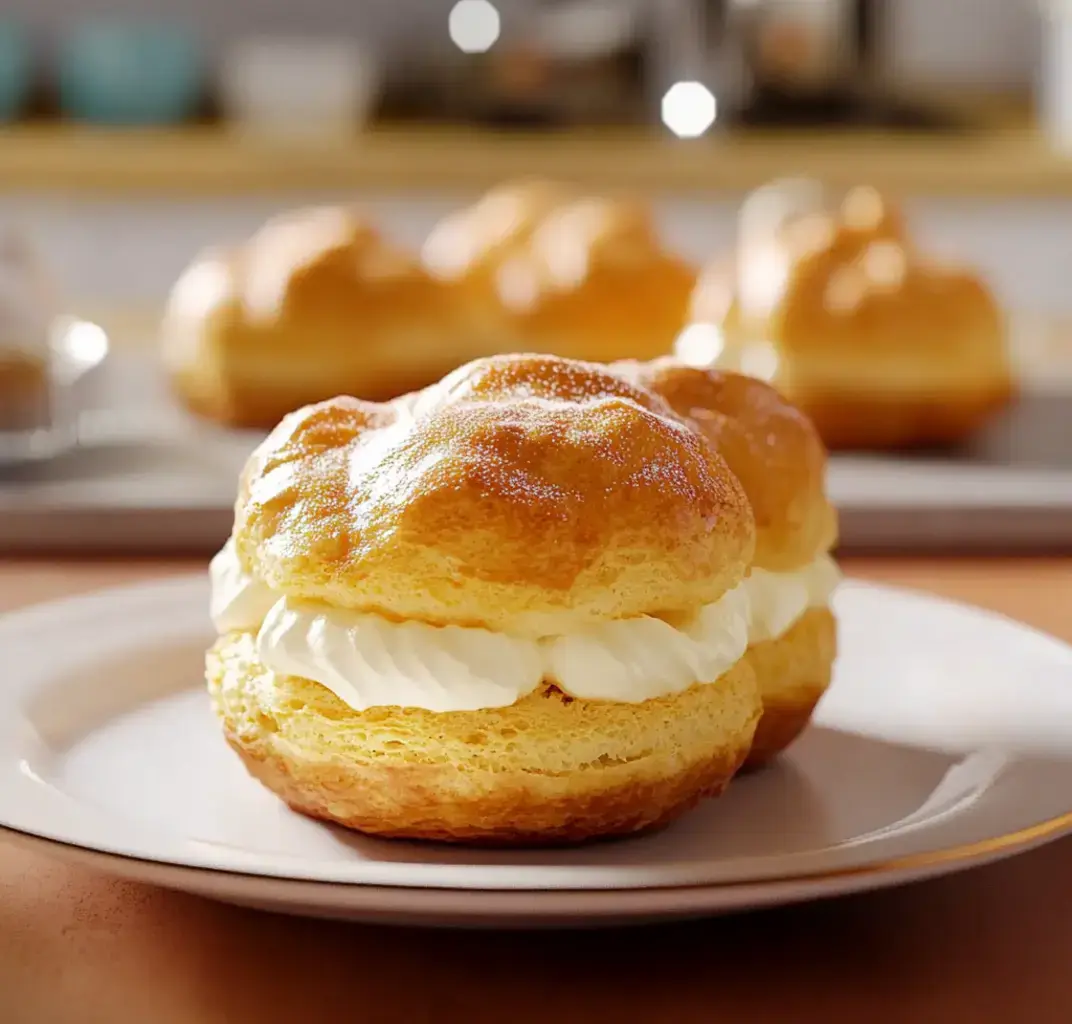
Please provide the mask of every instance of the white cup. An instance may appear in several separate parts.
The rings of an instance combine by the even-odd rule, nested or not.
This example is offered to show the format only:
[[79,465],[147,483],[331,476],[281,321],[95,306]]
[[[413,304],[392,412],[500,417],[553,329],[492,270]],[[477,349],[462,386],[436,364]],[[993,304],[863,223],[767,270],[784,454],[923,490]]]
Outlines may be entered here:
[[375,63],[365,49],[353,39],[282,37],[251,37],[234,44],[223,57],[219,79],[221,106],[226,117],[238,127],[265,134],[352,136],[364,126],[377,93],[378,75]]

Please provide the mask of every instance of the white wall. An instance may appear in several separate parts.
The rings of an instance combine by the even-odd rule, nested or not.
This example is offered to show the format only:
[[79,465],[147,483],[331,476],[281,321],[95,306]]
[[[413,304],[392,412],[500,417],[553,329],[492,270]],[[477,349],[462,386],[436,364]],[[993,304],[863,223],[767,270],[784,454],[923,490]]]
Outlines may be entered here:
[[885,4],[885,49],[883,63],[894,79],[920,84],[962,84],[999,87],[1032,83],[1040,49],[1040,31],[1036,0],[888,0]]
[[[291,194],[267,200],[259,198],[181,201],[133,199],[119,201],[13,196],[0,197],[0,223],[11,221],[26,223],[57,271],[73,304],[93,308],[161,303],[178,273],[200,247],[223,240],[243,238],[275,210],[340,196]],[[984,269],[1006,305],[1023,311],[1072,313],[1072,290],[1068,286],[1068,269],[1072,264],[1072,200],[1040,199],[979,200],[917,197],[905,204],[914,234],[927,249],[967,260]],[[668,242],[698,261],[726,251],[734,241],[736,197],[713,200],[660,200],[655,207]],[[405,198],[374,194],[363,197],[364,204],[390,233],[415,246],[438,216],[471,197],[443,194]]]

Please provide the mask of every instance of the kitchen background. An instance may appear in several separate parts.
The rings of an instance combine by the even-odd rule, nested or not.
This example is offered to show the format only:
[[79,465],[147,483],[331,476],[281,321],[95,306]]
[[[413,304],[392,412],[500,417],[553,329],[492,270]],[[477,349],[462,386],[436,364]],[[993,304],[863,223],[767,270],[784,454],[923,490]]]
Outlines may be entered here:
[[[425,47],[447,51],[452,47],[446,29],[446,15],[452,5],[448,0],[308,0],[300,5],[280,0],[109,0],[6,0],[3,11],[43,31],[51,42],[68,30],[74,10],[80,19],[97,16],[180,17],[195,24],[202,37],[220,47],[252,30],[267,32],[354,32],[378,50],[390,70],[391,59]],[[889,0],[876,6],[882,26],[878,58],[881,65],[905,82],[1026,86],[1032,82],[1040,50],[1037,9],[1032,0]],[[498,0],[497,5],[505,22],[527,9],[529,0]]]
[[[200,192],[195,201],[184,195],[182,180],[156,190],[144,185],[137,196],[101,195],[79,178],[80,151],[73,145],[60,154],[70,165],[54,187],[40,188],[31,159],[22,156],[16,140],[0,137],[0,183],[13,164],[32,163],[0,198],[0,215],[30,224],[75,303],[146,306],[160,301],[194,249],[221,238],[240,238],[274,209],[326,198],[339,189],[321,189],[315,173],[307,175],[311,187],[269,190],[276,194],[236,195],[233,188],[225,198]],[[224,59],[229,48],[254,34],[351,35],[373,57],[383,90],[456,53],[447,26],[453,4],[445,0],[310,0],[299,7],[278,0],[6,0],[4,19],[13,18],[29,28],[39,54],[55,54],[75,30],[95,19],[159,20],[189,27],[205,47]],[[897,91],[1029,95],[1039,92],[1043,33],[1038,7],[1028,0],[890,0],[873,4],[874,35],[867,70]],[[925,183],[907,197],[911,213],[931,244],[970,252],[993,277],[1003,299],[1020,307],[1063,310],[1066,291],[1055,268],[1069,253],[1072,205],[1053,195],[1040,200],[1009,192],[997,197],[928,197]],[[698,257],[732,239],[737,190],[707,189],[702,205],[672,199],[660,203],[660,213],[673,242]],[[689,43],[676,30],[691,9],[704,6],[678,0],[657,0],[638,6],[656,26],[672,26],[649,41],[667,70],[650,76],[649,91],[658,92],[674,76],[675,61],[691,74]],[[406,196],[400,206],[388,181],[364,182],[364,198],[384,211],[401,236],[411,241],[458,198],[456,194]],[[535,6],[526,0],[498,0],[505,37]],[[797,7],[823,6],[815,0],[794,0]],[[107,238],[108,259],[100,259],[101,240]],[[667,193],[657,180],[650,183],[652,192]]]
[[[21,229],[39,249],[68,311],[104,325],[117,360],[92,401],[122,404],[133,395],[143,410],[165,401],[130,365],[153,358],[161,309],[182,268],[206,245],[242,240],[278,210],[356,198],[391,235],[416,247],[438,219],[501,180],[536,174],[595,189],[627,188],[649,198],[668,244],[699,263],[733,250],[743,196],[772,178],[808,173],[840,185],[877,184],[902,202],[913,234],[926,252],[967,260],[985,277],[1022,335],[1053,361],[1033,370],[1046,387],[1072,376],[1072,297],[1067,282],[1072,253],[1072,5],[1059,0],[500,0],[308,0],[300,6],[280,0],[7,0],[0,11],[0,112],[22,77],[29,85],[0,128],[0,226]],[[1072,436],[1072,399],[1059,408],[1028,403],[985,458],[839,459],[834,472],[849,541],[879,544],[1072,544],[1072,441],[1056,450],[1048,438]],[[99,458],[91,470],[19,468],[0,482],[0,546],[69,542],[74,530],[158,545],[168,529],[207,549],[227,517],[235,460],[247,437],[214,470],[152,455],[122,465]],[[681,81],[702,89],[685,103],[667,103]],[[717,119],[704,114],[711,94],[718,98]]]
[[[75,303],[151,306],[162,300],[190,254],[207,243],[244,236],[274,209],[336,197],[338,188],[317,188],[317,173],[308,174],[310,187],[278,187],[252,197],[230,188],[222,198],[202,190],[191,200],[181,180],[116,198],[79,180],[79,149],[73,143],[65,157],[71,163],[55,187],[38,187],[31,170],[0,198],[0,216],[30,224]],[[86,0],[75,7],[67,0],[7,0],[3,13],[27,25],[41,54],[55,53],[72,32],[95,19],[174,22],[188,29],[219,59],[244,38],[263,35],[352,36],[375,61],[380,95],[439,60],[459,55],[447,29],[452,3],[447,0],[311,0],[300,7],[275,0],[236,0],[223,4],[206,0]],[[1040,92],[1040,56],[1044,34],[1038,6],[1029,0],[889,0],[872,4],[875,29],[867,70],[898,92],[1027,96]],[[1072,253],[1072,204],[1059,197],[1018,196],[1014,189],[1001,196],[928,196],[925,183],[904,198],[928,245],[969,252],[992,276],[1004,300],[1019,307],[1061,311],[1068,301],[1057,265]],[[659,211],[671,241],[698,258],[732,241],[739,189],[702,188],[704,202],[683,201],[657,180],[647,185],[660,198]],[[688,13],[704,7],[686,0],[656,0],[638,4],[617,0],[619,6],[639,8],[655,27],[648,45],[666,65],[646,86],[651,104],[676,73],[696,73],[687,36]],[[457,181],[437,194],[399,195],[388,174],[374,184],[361,181],[364,200],[383,213],[402,239],[412,242],[471,189]],[[526,15],[536,6],[528,0],[497,0],[505,38],[513,25],[523,35]],[[7,164],[19,163],[18,140],[0,137],[0,183]],[[822,7],[822,0],[782,0],[781,7]],[[107,259],[99,258],[102,239],[107,238]],[[144,154],[132,148],[132,161]]]

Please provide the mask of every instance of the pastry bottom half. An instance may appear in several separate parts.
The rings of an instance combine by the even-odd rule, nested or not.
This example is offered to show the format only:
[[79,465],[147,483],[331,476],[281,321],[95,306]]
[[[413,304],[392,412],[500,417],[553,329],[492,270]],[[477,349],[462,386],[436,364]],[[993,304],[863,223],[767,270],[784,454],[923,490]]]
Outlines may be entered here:
[[745,658],[755,675],[763,705],[763,712],[745,765],[749,769],[761,767],[788,747],[810,722],[815,707],[829,685],[836,653],[836,620],[829,608],[815,608],[808,611],[780,638],[760,642],[750,647]]
[[719,795],[747,757],[762,707],[753,671],[746,658],[713,683],[698,683],[679,694],[635,704],[569,698],[553,685],[545,685],[507,708],[441,713],[414,708],[382,707],[356,712],[319,684],[301,678],[277,676],[258,662],[253,634],[233,633],[222,636],[207,654],[207,684],[226,738],[252,775],[296,811],[367,833],[389,837],[501,845],[550,845],[643,832],[669,823],[705,797]]
[[789,398],[811,419],[827,447],[834,450],[887,450],[947,446],[961,442],[972,436],[1011,401],[1012,391],[1008,383],[997,383],[974,390],[927,393],[921,388],[918,394],[903,393],[879,394],[788,394]]

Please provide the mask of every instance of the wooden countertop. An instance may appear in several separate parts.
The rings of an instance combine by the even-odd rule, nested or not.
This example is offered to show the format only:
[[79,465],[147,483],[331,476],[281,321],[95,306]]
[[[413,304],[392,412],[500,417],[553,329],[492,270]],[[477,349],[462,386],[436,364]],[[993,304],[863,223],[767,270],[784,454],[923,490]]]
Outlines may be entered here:
[[805,131],[728,134],[692,141],[676,140],[653,132],[588,130],[583,133],[515,134],[457,128],[375,129],[350,141],[297,144],[243,138],[219,127],[154,130],[59,127],[13,127],[0,130],[0,189],[86,195],[162,194],[192,196],[358,189],[405,191],[424,189],[474,191],[517,176],[550,176],[593,187],[634,189],[665,193],[740,193],[780,175],[815,175],[838,186],[866,182],[896,192],[985,196],[1072,196],[1072,157],[1055,151],[1036,131],[1025,126],[1003,125],[963,134]]
[[[0,1020],[30,1024],[232,1024],[310,1021],[441,1022],[558,1021],[562,1024],[635,1021],[709,1024],[715,1018],[784,1024],[932,1021],[955,1024],[1020,1021],[1065,1024],[1072,1001],[1072,973],[1067,969],[1072,930],[1066,895],[1072,891],[1072,841],[1065,841],[997,865],[902,889],[767,912],[650,929],[564,934],[451,933],[353,926],[270,916],[107,878],[0,842]],[[846,568],[857,575],[910,585],[989,606],[1072,640],[1072,560],[936,561],[851,561]],[[182,563],[0,563],[0,610],[123,581],[186,570]]]

